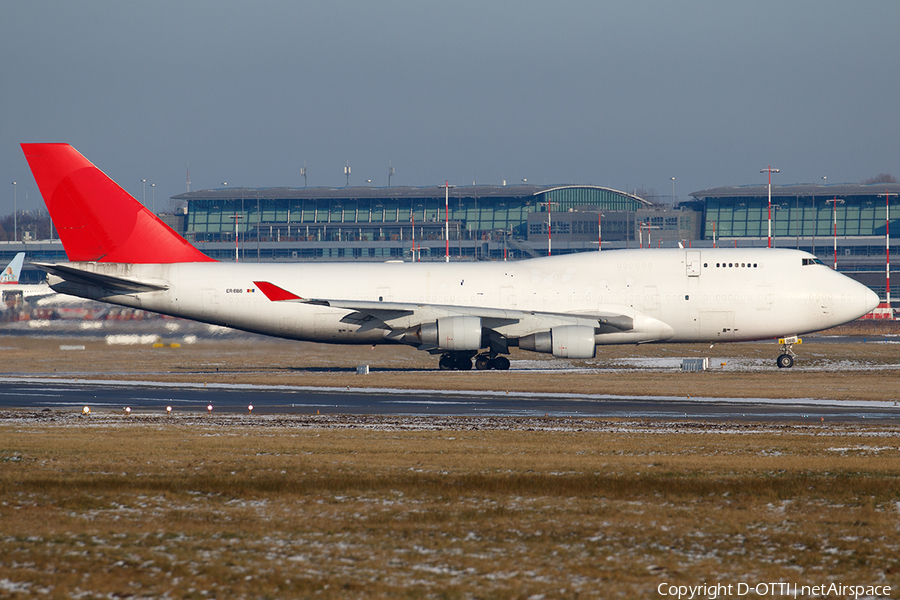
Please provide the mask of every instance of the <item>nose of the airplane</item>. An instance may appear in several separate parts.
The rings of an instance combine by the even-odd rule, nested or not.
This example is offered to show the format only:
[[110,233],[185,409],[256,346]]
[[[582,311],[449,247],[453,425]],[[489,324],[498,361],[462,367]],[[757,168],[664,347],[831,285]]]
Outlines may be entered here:
[[880,304],[880,299],[878,295],[873,291],[869,288],[866,288],[865,301],[866,311],[865,315],[871,312]]

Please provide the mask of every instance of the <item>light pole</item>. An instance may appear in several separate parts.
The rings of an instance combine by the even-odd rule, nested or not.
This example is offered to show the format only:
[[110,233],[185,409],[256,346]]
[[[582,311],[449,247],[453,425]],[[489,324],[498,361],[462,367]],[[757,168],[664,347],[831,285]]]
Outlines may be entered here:
[[145,207],[146,205],[146,179],[142,179],[142,203]]
[[771,203],[771,173],[780,173],[779,169],[774,169],[768,164],[766,169],[761,169],[759,173],[768,172],[768,247],[772,248],[772,226]]
[[416,259],[416,248],[415,225],[415,207],[413,201],[411,201],[411,210],[410,215],[412,227],[412,258],[413,262],[418,262]]
[[152,210],[154,215],[156,214],[155,211],[155,183],[151,183],[152,199]]
[[238,226],[239,220],[244,217],[236,213],[229,218],[234,219],[235,229],[235,263],[239,262],[239,241],[238,243],[239,235]]
[[446,244],[445,255],[445,262],[450,262],[449,251],[449,188],[452,186],[449,186],[449,181],[445,181],[445,240]]
[[14,190],[14,238],[13,242],[17,241],[17,182],[13,181],[12,183]]
[[886,200],[886,302],[888,310],[891,311],[891,317],[893,317],[890,296],[890,270],[889,247],[890,242],[889,229],[890,216],[889,205],[889,200],[891,195],[899,195],[896,193],[891,193],[886,189],[884,194],[879,194],[879,197],[884,196]]
[[549,201],[539,203],[542,206],[547,206],[548,218],[548,256],[552,256],[552,224],[551,220],[552,206],[554,204],[559,204],[559,202]]
[[672,201],[673,207],[675,204],[675,182],[676,178],[674,176],[670,178],[672,182]]
[[598,213],[598,251],[602,251],[602,218],[603,214],[602,211]]
[[651,238],[650,231],[653,229],[658,229],[661,227],[651,225],[650,222],[642,222],[640,225],[640,240],[641,248],[643,248],[643,238],[642,234],[645,229],[648,234],[648,249],[651,248]]
[[834,238],[834,270],[837,271],[837,231],[836,208],[837,202],[844,203],[844,199],[837,199],[836,196],[830,201],[826,201],[833,204],[833,216]]

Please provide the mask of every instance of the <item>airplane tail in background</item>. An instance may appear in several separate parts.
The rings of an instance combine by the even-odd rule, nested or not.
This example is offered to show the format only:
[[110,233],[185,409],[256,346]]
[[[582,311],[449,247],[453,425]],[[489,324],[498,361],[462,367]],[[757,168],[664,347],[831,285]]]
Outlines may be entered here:
[[190,244],[123,189],[70,145],[55,143],[37,143],[21,145],[69,260],[74,262],[91,261],[114,263],[155,263],[214,262]]
[[16,254],[9,264],[5,267],[0,275],[0,284],[18,284],[24,260],[25,252],[21,252]]

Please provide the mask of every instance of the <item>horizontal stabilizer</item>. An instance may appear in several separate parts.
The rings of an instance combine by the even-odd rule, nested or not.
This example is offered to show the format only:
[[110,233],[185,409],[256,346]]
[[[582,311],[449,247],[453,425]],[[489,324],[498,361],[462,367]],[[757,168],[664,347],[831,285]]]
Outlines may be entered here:
[[107,291],[111,294],[130,294],[166,290],[167,286],[141,282],[129,279],[100,274],[85,270],[79,269],[66,265],[34,263],[38,267],[62,279],[66,282],[77,284],[90,288],[96,288]]

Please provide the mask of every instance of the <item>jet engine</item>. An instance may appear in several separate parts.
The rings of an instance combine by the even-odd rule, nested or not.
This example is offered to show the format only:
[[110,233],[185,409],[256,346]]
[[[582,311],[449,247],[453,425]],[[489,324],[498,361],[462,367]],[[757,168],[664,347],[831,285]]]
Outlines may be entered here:
[[482,326],[480,317],[472,316],[439,317],[435,322],[422,324],[416,333],[422,343],[432,345],[450,351],[472,350],[477,351],[482,347]]
[[594,327],[575,325],[553,327],[548,331],[531,334],[519,339],[519,347],[526,350],[544,353],[552,353],[553,357],[564,358],[576,358],[581,359],[594,358],[596,353]]

